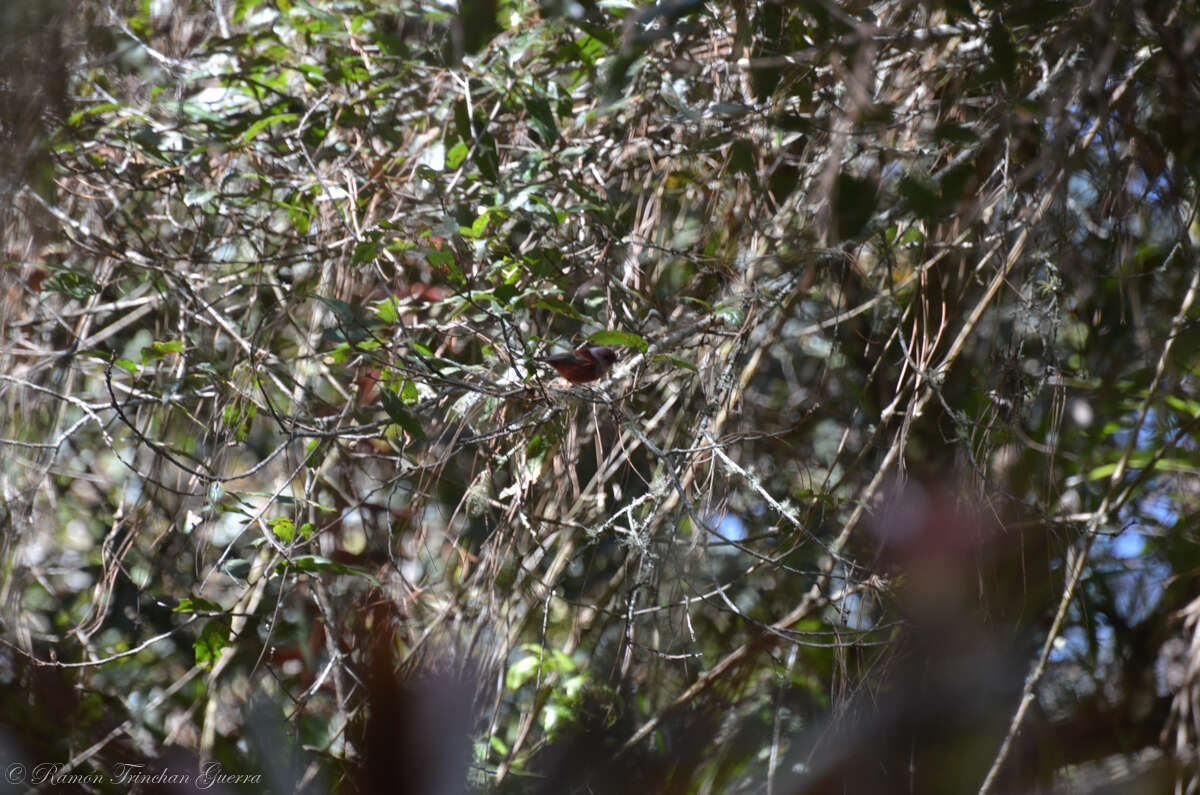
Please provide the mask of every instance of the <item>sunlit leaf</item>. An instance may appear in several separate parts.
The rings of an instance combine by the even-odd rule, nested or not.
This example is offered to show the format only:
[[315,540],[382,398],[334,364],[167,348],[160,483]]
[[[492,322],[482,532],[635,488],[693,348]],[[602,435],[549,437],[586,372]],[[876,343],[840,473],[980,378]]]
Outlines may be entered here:
[[289,543],[293,540],[295,533],[295,527],[293,521],[287,517],[279,517],[269,522],[269,526],[274,534],[285,543]]
[[185,597],[180,599],[178,605],[174,608],[173,612],[182,613],[191,613],[206,612],[219,613],[224,611],[218,603],[209,600],[198,598]]
[[197,665],[206,670],[211,670],[223,651],[230,646],[229,636],[231,629],[231,619],[227,616],[221,616],[210,620],[205,623],[198,638],[193,645]]

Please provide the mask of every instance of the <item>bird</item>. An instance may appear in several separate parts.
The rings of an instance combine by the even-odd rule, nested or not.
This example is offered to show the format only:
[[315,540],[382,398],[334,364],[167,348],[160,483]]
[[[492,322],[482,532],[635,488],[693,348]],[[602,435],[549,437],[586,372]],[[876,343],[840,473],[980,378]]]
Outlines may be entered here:
[[616,351],[606,346],[583,346],[570,353],[561,353],[538,358],[537,360],[549,364],[565,379],[574,385],[597,380],[607,373],[618,358]]

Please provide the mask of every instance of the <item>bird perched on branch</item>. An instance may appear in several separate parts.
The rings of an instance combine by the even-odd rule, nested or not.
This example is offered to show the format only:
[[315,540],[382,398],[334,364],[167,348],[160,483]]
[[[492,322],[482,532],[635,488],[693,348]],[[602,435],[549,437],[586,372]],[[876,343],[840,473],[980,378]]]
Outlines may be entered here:
[[604,376],[618,359],[617,353],[613,349],[606,346],[583,346],[570,353],[561,353],[543,357],[538,357],[538,361],[549,364],[565,379],[573,384],[577,384],[594,381]]

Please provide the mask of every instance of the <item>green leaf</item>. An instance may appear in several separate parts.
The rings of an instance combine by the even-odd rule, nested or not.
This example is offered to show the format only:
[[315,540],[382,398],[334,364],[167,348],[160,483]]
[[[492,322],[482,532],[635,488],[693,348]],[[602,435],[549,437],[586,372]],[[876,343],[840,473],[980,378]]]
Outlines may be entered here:
[[497,286],[493,292],[497,300],[504,305],[512,305],[513,301],[525,294],[514,285],[505,283]]
[[244,405],[236,402],[225,407],[222,413],[223,424],[233,431],[235,440],[242,443],[249,436],[253,420],[257,414],[257,407],[252,404]]
[[590,334],[587,341],[601,345],[613,345],[631,347],[637,349],[640,353],[645,353],[649,346],[648,342],[640,336],[632,333],[610,330],[606,330]]
[[536,655],[527,655],[516,662],[511,666],[506,674],[505,683],[507,688],[514,691],[535,678],[542,660]]
[[233,22],[239,22],[243,20],[249,12],[262,3],[265,0],[236,0],[233,18]]
[[184,350],[184,344],[179,341],[172,340],[170,341],[154,341],[141,349],[141,357],[143,365],[160,359],[168,355],[182,353]]
[[79,300],[85,299],[99,292],[100,288],[88,275],[71,271],[63,271],[43,280],[41,288],[43,292],[58,293]]
[[466,158],[469,153],[470,149],[469,145],[463,141],[459,141],[446,152],[445,161],[447,168],[452,169],[457,169]]
[[451,282],[460,286],[466,284],[466,279],[455,258],[453,251],[433,249],[426,253],[426,260],[431,266],[443,270]]
[[200,635],[193,644],[197,666],[210,671],[225,648],[230,647],[229,636],[231,629],[231,622],[229,616],[222,616],[211,620],[206,623],[201,631]]
[[491,134],[484,132],[479,138],[472,158],[482,175],[490,182],[494,183],[499,181],[499,157],[495,140]]
[[543,726],[548,735],[554,736],[559,731],[560,727],[570,725],[574,719],[574,712],[566,704],[555,702],[546,705],[542,714]]
[[535,302],[535,306],[546,309],[565,316],[578,320],[584,320],[586,319],[569,304],[553,296],[542,296]]
[[1166,399],[1167,404],[1177,411],[1188,415],[1192,417],[1200,416],[1200,402],[1182,399],[1174,396],[1167,396]]
[[139,365],[127,358],[122,358],[114,361],[113,365],[121,367],[126,370],[132,375],[136,375]]
[[384,324],[389,325],[396,323],[399,318],[399,307],[395,297],[389,297],[378,302],[374,309],[377,316]]
[[666,355],[657,355],[651,360],[657,362],[666,362],[676,367],[694,372],[698,371],[698,368],[692,363],[686,360],[674,356]]
[[559,133],[557,123],[550,105],[543,97],[531,97],[526,99],[525,106],[531,125],[538,136],[547,147],[553,147],[559,140]]
[[293,521],[287,517],[279,517],[270,521],[269,525],[274,534],[285,543],[290,543],[293,539],[295,535],[295,527]]
[[[1189,474],[1195,474],[1200,473],[1200,468],[1187,459],[1173,458],[1163,458],[1153,461],[1153,471],[1160,472],[1171,472]],[[1129,471],[1143,469],[1152,463],[1153,453],[1149,451],[1140,451],[1131,455],[1129,463]],[[1088,472],[1086,479],[1092,481],[1109,477],[1115,472],[1117,466],[1115,462],[1098,466]]]
[[470,228],[464,227],[460,229],[461,234],[472,239],[479,239],[483,237],[490,221],[490,212],[484,212],[477,217]]
[[293,113],[283,113],[268,116],[257,121],[248,128],[242,137],[243,142],[249,142],[255,138],[261,132],[266,128],[276,124],[298,120],[300,115]]
[[553,663],[553,669],[556,673],[561,674],[573,672],[577,667],[574,661],[564,652],[559,649],[554,649],[551,653],[551,659]]
[[280,562],[275,568],[276,574],[282,574],[289,568],[315,573],[323,572],[340,575],[350,575],[364,578],[375,586],[380,586],[379,581],[371,575],[363,571],[337,563],[324,557],[315,555],[301,555],[291,559],[290,564],[287,560]]
[[583,36],[575,42],[576,54],[582,61],[590,65],[595,65],[597,60],[607,55],[615,40],[607,43],[601,38],[612,35],[606,30],[598,27],[592,32],[596,35]]
[[356,265],[372,261],[378,257],[378,248],[376,242],[365,240],[357,243],[351,258],[351,264]]
[[475,134],[470,119],[469,109],[465,100],[459,100],[454,103],[453,110],[454,115],[456,132],[460,140],[464,143],[468,143],[474,140]]
[[379,322],[376,318],[370,317],[364,307],[358,304],[351,304],[337,299],[314,295],[315,299],[330,307],[337,319],[337,324],[334,328],[326,329],[324,336],[330,340],[354,344],[363,342],[372,336],[371,328],[377,326]]
[[740,326],[744,318],[744,308],[741,301],[733,300],[724,302],[714,308],[714,314],[730,327],[736,327]]
[[77,127],[82,119],[92,115],[100,114],[119,109],[123,106],[118,103],[110,102],[106,102],[94,105],[84,110],[78,111],[70,115],[67,120],[67,125],[73,127]]
[[220,604],[206,599],[185,597],[180,599],[179,603],[173,612],[180,613],[188,613],[207,612],[222,613],[223,609]]
[[391,419],[411,436],[418,439],[425,440],[426,436],[417,419],[406,410],[404,401],[388,389],[381,389],[380,393],[384,408]]

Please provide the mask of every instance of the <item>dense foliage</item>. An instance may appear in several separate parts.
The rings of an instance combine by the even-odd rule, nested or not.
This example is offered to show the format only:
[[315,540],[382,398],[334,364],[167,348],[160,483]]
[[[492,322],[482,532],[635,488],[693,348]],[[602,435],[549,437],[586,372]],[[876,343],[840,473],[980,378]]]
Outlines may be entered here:
[[[2,168],[0,571],[0,748],[29,767],[46,762],[112,792],[122,764],[185,772],[210,759],[282,792],[949,792],[1197,786],[1200,685],[1198,370],[1199,11],[1188,2],[747,2],[584,0],[90,2],[7,5],[0,35]],[[536,359],[587,343],[614,346],[622,357],[608,378],[571,387]]]

